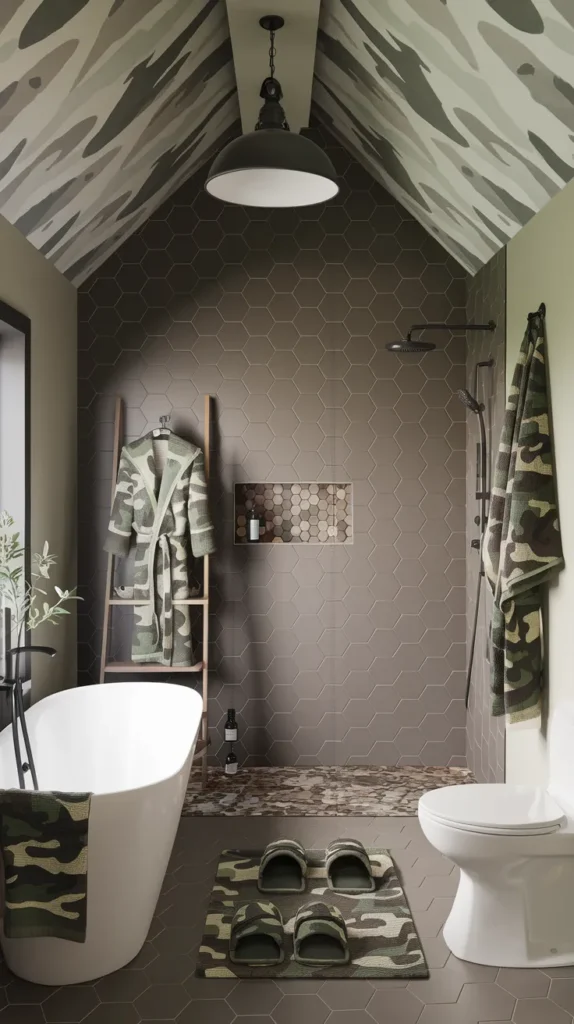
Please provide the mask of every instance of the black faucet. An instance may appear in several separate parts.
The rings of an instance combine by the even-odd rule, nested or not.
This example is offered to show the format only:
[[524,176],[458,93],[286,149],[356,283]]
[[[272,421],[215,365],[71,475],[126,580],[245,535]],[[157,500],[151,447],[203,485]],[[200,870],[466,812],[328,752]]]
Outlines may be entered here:
[[[22,682],[19,671],[19,655],[29,653],[39,653],[54,657],[57,652],[54,648],[46,646],[25,645],[12,648],[6,652],[7,677],[0,677],[0,691],[6,691],[10,692],[13,743],[19,783],[20,788],[26,789],[24,774],[28,769],[31,773],[32,781],[35,791],[39,789],[37,775],[26,722],[23,698]],[[18,729],[18,721],[20,721],[28,761],[24,765],[21,756]],[[12,669],[14,657],[16,669]]]

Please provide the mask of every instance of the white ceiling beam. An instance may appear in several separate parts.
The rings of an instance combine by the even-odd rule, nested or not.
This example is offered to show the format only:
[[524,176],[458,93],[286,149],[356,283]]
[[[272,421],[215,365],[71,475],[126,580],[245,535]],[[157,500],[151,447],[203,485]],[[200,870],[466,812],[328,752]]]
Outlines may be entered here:
[[298,132],[309,124],[310,109],[320,4],[320,0],[285,0],[282,5],[275,0],[226,0],[243,133],[254,130],[262,102],[259,93],[262,81],[269,74],[269,35],[259,26],[259,19],[266,14],[277,14],[284,17],[286,23],[274,36],[277,55],[275,59],[275,74],[282,87],[284,97],[283,106],[291,131]]

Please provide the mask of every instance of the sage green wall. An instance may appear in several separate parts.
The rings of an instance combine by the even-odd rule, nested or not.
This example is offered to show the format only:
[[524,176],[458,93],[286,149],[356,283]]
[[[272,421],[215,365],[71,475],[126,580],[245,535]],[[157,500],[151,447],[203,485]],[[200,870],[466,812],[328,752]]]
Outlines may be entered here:
[[[0,298],[30,318],[32,326],[31,341],[31,533],[33,550],[38,550],[47,538],[59,561],[53,575],[55,583],[68,587],[76,584],[77,349],[77,313],[76,290],[17,229],[0,216]],[[73,608],[72,613],[58,626],[41,627],[34,633],[34,642],[51,644],[57,648],[59,655],[55,659],[37,658],[33,670],[33,699],[38,700],[45,695],[76,684],[76,616]]]
[[548,716],[562,699],[574,699],[573,642],[572,615],[574,608],[574,476],[572,468],[572,447],[574,435],[574,307],[572,283],[574,276],[574,184],[569,184],[511,240],[508,246],[507,263],[507,386],[511,379],[525,328],[527,314],[544,301],[547,307],[547,337],[555,454],[561,526],[566,568],[550,591],[546,626],[548,681],[548,703],[542,720],[507,727],[507,782],[544,783],[547,777],[548,749],[546,734]]

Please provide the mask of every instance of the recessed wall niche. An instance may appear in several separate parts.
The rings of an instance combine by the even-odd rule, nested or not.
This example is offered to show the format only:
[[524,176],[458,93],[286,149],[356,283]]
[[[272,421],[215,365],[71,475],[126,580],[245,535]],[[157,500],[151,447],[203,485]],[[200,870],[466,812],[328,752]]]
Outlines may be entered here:
[[349,544],[353,540],[352,484],[348,483],[248,483],[235,485],[235,544],[249,544],[247,518],[254,507],[260,519],[260,543]]

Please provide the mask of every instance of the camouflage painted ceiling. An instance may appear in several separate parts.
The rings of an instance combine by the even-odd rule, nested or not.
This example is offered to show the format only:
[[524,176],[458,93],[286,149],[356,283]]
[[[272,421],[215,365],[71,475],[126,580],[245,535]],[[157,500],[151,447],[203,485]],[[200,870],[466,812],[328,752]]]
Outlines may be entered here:
[[[567,182],[574,173],[574,5],[571,0],[331,0],[323,0],[313,96],[313,112],[465,267],[474,272]],[[238,108],[224,0],[2,0],[0,7],[0,134],[0,211],[71,279],[79,284],[238,128]]]

